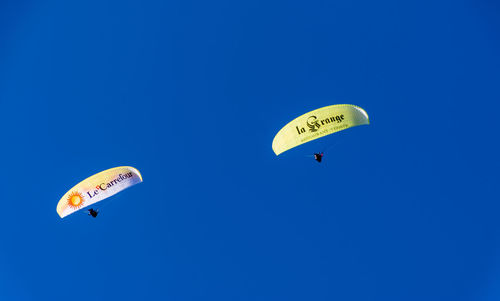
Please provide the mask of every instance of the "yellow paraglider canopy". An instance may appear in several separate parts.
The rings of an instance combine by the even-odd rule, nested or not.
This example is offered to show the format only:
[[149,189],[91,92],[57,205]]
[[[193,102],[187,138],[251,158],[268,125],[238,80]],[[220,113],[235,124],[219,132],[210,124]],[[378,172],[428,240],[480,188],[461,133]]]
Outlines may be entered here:
[[272,145],[273,151],[278,155],[292,148],[305,143],[325,136],[348,128],[360,125],[369,124],[368,114],[361,108],[354,105],[346,104],[328,106],[314,110],[298,117],[283,127],[274,138]]

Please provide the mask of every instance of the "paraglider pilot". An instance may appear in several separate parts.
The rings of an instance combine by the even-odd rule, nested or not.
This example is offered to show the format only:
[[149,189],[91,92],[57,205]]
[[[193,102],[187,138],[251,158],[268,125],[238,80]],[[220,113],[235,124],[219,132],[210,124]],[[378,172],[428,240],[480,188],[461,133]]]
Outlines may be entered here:
[[319,153],[315,153],[314,155],[314,159],[318,162],[321,162],[322,160],[323,154],[324,156],[323,152]]
[[97,211],[92,208],[87,210],[90,212],[87,214],[95,218],[96,216],[97,218],[98,212],[99,211]]

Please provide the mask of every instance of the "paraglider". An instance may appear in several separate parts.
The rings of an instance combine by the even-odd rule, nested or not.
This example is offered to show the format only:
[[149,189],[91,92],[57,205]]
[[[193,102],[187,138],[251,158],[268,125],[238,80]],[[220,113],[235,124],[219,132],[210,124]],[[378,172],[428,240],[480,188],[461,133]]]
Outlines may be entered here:
[[321,153],[315,153],[314,156],[315,160],[320,163],[321,163],[323,155],[325,154]]
[[[141,182],[142,182],[142,177],[138,170],[132,167],[126,166],[109,169],[94,175],[82,181],[68,191],[58,202],[56,210],[60,217],[62,218],[86,207],[101,201],[123,190]],[[91,217],[96,217],[99,211],[92,208],[88,210]]]
[[96,216],[97,218],[98,213],[98,209],[97,211],[92,208],[87,210],[90,212],[87,214],[95,218]]
[[[292,148],[319,138],[353,127],[361,125],[369,124],[368,114],[361,108],[354,105],[346,104],[328,106],[311,111],[296,118],[284,126],[276,135],[273,140],[272,148],[276,155],[278,155]],[[321,162],[323,156],[323,152],[314,154],[315,161]]]

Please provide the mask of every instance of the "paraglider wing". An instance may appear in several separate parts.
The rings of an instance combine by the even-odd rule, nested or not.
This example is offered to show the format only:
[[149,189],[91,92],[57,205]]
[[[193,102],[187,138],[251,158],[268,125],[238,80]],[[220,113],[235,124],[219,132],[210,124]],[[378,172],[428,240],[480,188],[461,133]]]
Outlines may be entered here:
[[298,117],[286,125],[278,132],[273,141],[272,146],[274,153],[278,155],[290,149],[302,144],[325,136],[348,128],[360,125],[369,124],[368,114],[361,108],[353,105],[344,104],[334,105],[321,108],[315,110]]
[[138,170],[132,167],[124,166],[109,169],[94,175],[82,181],[68,191],[59,201],[56,209],[58,214],[62,218],[77,211],[107,198],[125,189],[138,183],[142,182],[142,177]]

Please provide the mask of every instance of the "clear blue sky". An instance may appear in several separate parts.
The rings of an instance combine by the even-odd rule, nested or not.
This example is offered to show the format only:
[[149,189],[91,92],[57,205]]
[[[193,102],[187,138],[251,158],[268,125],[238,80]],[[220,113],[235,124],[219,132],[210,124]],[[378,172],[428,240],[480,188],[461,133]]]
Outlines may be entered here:
[[[500,4],[488,0],[348,1],[197,1],[193,0],[151,1],[2,1],[0,5],[0,85],[1,189],[0,300],[275,300],[500,300],[500,205],[498,196],[499,144],[497,113],[500,106]],[[292,150],[276,158],[271,148],[272,138],[292,118],[321,106],[348,102],[362,107],[370,114],[371,125],[350,129]],[[122,165],[132,165],[141,171],[145,182],[114,196],[95,220],[82,213],[60,219],[55,210],[59,198],[77,182],[101,170]],[[321,165],[305,156],[331,145]]]

